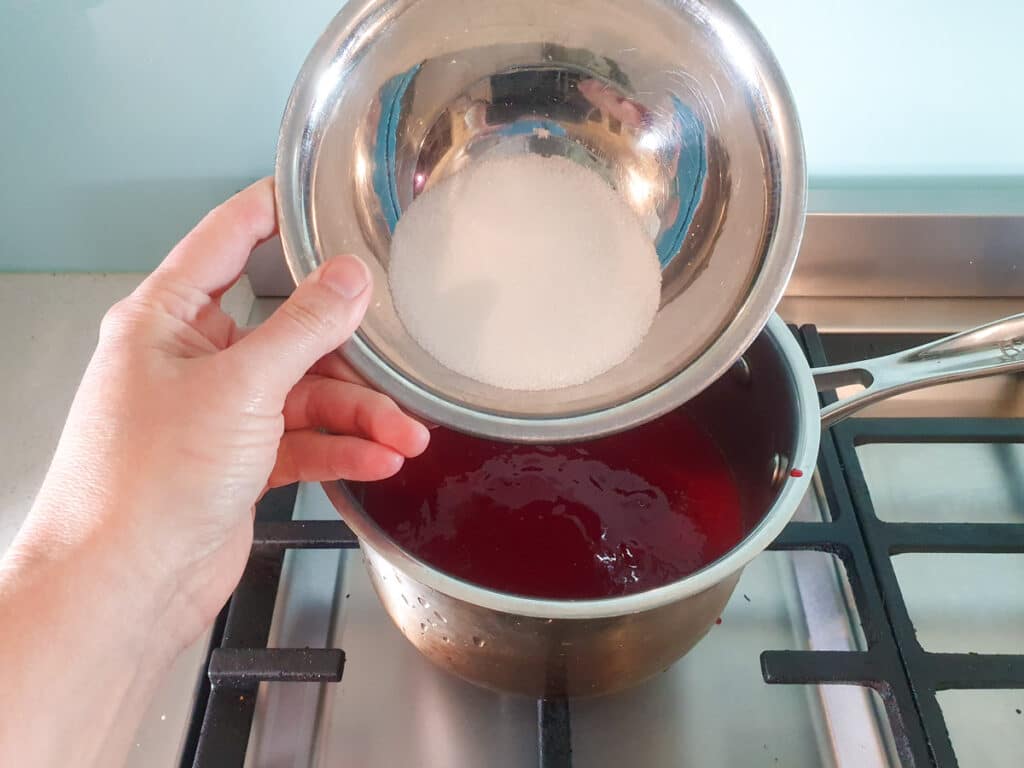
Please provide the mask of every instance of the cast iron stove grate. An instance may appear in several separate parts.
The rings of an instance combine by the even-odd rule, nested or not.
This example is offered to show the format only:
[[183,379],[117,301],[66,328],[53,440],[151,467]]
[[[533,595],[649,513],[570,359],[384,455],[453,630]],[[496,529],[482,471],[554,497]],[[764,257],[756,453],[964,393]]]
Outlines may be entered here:
[[[876,689],[885,705],[902,765],[951,768],[958,763],[936,695],[942,690],[1024,688],[1024,655],[981,655],[970,653],[933,653],[925,651],[918,641],[890,557],[904,553],[1024,553],[1024,524],[986,523],[898,523],[883,521],[876,516],[856,451],[857,446],[875,443],[1024,443],[1024,419],[889,418],[879,419],[859,418],[840,423],[823,436],[818,465],[832,521],[821,523],[791,523],[771,548],[778,550],[817,550],[838,556],[845,565],[868,647],[863,651],[765,651],[761,658],[764,677],[768,683],[857,684]],[[918,336],[883,334],[857,334],[820,337],[813,327],[804,327],[798,334],[812,365],[849,362],[912,347],[929,340]]]
[[[1024,524],[885,523],[875,515],[855,446],[872,443],[1024,443],[1024,419],[901,418],[897,419],[851,419],[824,434],[818,467],[830,515],[830,522],[791,522],[770,549],[778,550],[811,550],[834,554],[844,563],[866,642],[864,651],[765,651],[761,658],[764,677],[768,683],[853,684],[874,688],[883,700],[902,765],[950,768],[958,764],[935,693],[942,690],[1024,688],[1024,655],[930,654],[919,645],[889,557],[906,552],[1024,553]],[[336,682],[341,679],[346,657],[340,649],[266,649],[285,550],[309,548],[357,548],[359,542],[341,521],[292,521],[297,489],[293,486],[268,493],[257,508],[253,553],[239,585],[214,627],[206,667],[199,686],[181,762],[182,768],[230,768],[244,763],[260,681]],[[813,327],[804,327],[798,335],[812,363],[837,362],[870,356],[922,343],[920,336],[864,335],[820,337]],[[571,768],[570,705],[565,701],[539,701],[537,708],[539,768]]]

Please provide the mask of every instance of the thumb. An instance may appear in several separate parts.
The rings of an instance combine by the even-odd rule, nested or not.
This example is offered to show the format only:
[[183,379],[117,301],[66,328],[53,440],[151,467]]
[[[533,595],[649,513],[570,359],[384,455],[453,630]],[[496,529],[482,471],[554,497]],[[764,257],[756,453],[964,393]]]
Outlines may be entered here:
[[359,326],[371,298],[372,277],[366,265],[355,256],[345,255],[332,258],[305,279],[285,302],[265,321],[249,333],[231,349],[234,353],[242,356],[245,365],[256,369],[274,392],[283,398],[291,388],[320,358],[342,345]]

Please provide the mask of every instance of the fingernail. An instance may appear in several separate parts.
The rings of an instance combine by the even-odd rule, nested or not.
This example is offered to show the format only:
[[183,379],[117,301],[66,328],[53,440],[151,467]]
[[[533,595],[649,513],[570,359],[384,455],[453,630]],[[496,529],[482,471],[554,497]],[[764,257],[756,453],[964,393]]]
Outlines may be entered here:
[[362,261],[353,255],[342,255],[330,259],[323,268],[320,274],[319,280],[345,298],[350,300],[358,297],[364,292],[370,283],[370,274],[368,269]]
[[395,452],[390,457],[388,463],[390,465],[386,471],[388,471],[390,476],[397,474],[403,467],[406,458],[396,452]]
[[420,455],[425,451],[429,444],[431,435],[430,432],[426,426],[418,422],[414,422],[417,435],[417,447],[414,455]]

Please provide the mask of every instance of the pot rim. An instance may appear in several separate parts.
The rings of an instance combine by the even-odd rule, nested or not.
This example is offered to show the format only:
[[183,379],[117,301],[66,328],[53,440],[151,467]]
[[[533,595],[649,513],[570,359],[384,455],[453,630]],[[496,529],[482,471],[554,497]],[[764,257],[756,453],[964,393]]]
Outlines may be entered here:
[[791,391],[794,399],[795,441],[790,458],[790,466],[803,470],[800,477],[786,476],[778,495],[759,523],[739,544],[717,560],[678,581],[636,594],[598,599],[560,600],[520,596],[489,589],[444,573],[412,556],[391,539],[355,502],[343,482],[325,483],[324,488],[330,499],[364,547],[375,552],[402,574],[435,591],[480,607],[508,614],[547,619],[584,619],[609,618],[656,609],[702,592],[741,570],[776,538],[792,517],[810,485],[820,443],[820,417],[818,396],[809,366],[799,345],[781,318],[773,314],[765,328],[786,364],[791,376]]

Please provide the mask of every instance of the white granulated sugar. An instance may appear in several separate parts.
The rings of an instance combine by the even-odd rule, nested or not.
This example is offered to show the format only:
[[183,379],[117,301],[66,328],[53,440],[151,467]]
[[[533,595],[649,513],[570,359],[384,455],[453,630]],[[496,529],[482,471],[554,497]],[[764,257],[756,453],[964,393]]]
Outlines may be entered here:
[[654,246],[633,210],[599,176],[566,159],[531,156],[485,159],[420,194],[400,219],[392,241],[389,279],[396,310],[412,337],[442,365],[476,380],[507,389],[532,390],[560,388],[585,382],[625,360],[645,337],[660,303],[661,272]]

